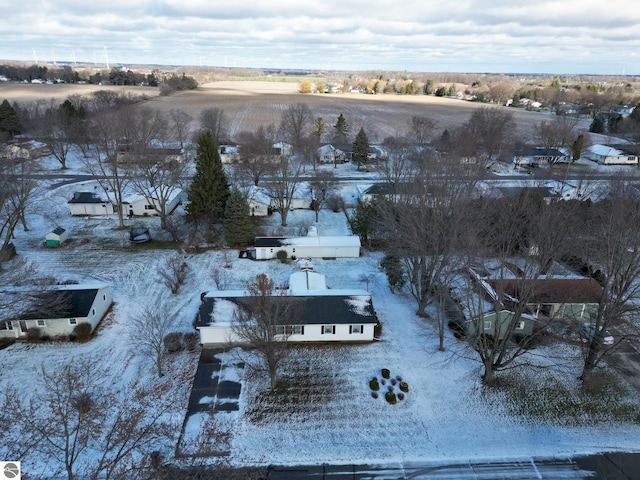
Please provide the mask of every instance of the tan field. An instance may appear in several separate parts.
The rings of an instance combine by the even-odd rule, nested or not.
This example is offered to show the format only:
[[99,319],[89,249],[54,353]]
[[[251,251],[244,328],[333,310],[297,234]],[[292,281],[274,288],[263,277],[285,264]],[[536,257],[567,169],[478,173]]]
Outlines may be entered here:
[[[483,104],[454,99],[420,95],[406,96],[387,94],[369,95],[356,93],[336,94],[299,94],[297,83],[287,83],[244,81],[223,81],[202,85],[195,90],[176,93],[161,98],[156,87],[125,87],[86,85],[53,85],[0,82],[0,98],[19,102],[53,98],[62,100],[70,95],[86,95],[97,90],[115,90],[147,95],[146,106],[165,112],[175,109],[183,109],[195,119],[193,127],[197,127],[197,120],[201,111],[206,108],[220,108],[224,110],[230,134],[245,130],[254,130],[261,125],[278,124],[283,110],[289,105],[297,103],[307,103],[315,117],[323,117],[328,125],[333,125],[341,112],[354,131],[363,126],[372,142],[380,142],[386,137],[407,132],[411,116],[422,115],[433,118],[436,122],[434,138],[438,137],[444,129],[452,129],[466,122],[473,110],[482,107]],[[516,122],[516,135],[521,142],[535,141],[535,127],[544,119],[550,119],[548,114],[524,111],[520,109],[509,108]],[[588,119],[586,124],[579,126],[586,130],[588,126]]]

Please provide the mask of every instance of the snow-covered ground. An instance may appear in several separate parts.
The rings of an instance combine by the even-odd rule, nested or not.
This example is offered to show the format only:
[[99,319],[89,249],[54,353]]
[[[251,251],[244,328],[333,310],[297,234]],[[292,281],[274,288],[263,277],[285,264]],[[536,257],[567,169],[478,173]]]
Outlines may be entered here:
[[[325,274],[331,288],[368,288],[384,328],[381,341],[370,344],[301,349],[291,360],[291,365],[307,364],[311,375],[321,376],[327,390],[312,405],[258,418],[246,414],[268,387],[267,379],[237,378],[243,383],[239,411],[220,418],[231,430],[229,461],[237,465],[265,464],[374,463],[425,460],[509,459],[536,456],[563,456],[611,450],[636,450],[640,444],[640,426],[610,422],[574,427],[542,423],[510,413],[498,394],[487,393],[480,384],[480,367],[467,347],[447,332],[445,353],[438,351],[437,329],[430,321],[416,317],[414,305],[408,293],[392,294],[378,265],[382,254],[365,251],[361,259],[313,260],[315,270]],[[132,248],[114,218],[87,219],[70,217],[66,202],[80,186],[74,183],[53,189],[43,188],[27,219],[31,230],[25,232],[18,226],[14,243],[19,255],[33,262],[43,274],[59,279],[102,279],[112,284],[114,303],[112,315],[99,329],[95,338],[86,344],[69,343],[17,344],[0,351],[0,390],[14,386],[22,398],[29,398],[40,381],[38,367],[45,362],[48,369],[87,357],[97,359],[114,389],[125,389],[132,381],[151,386],[157,381],[153,363],[138,353],[129,322],[145,305],[163,305],[173,313],[175,330],[189,330],[197,310],[201,292],[216,288],[210,272],[230,263],[228,288],[241,288],[262,272],[283,284],[298,265],[237,259],[237,251],[213,250],[184,256],[192,273],[178,294],[172,296],[156,274],[159,265],[176,251],[170,248]],[[184,419],[198,353],[185,353],[166,357],[167,376],[179,390],[171,415]],[[368,381],[385,367],[410,385],[405,399],[393,406],[382,398],[373,399]],[[572,385],[579,371],[579,353],[564,347],[547,346],[532,351],[531,361],[541,366],[558,364],[550,360],[562,353],[570,356],[557,376]],[[349,234],[344,214],[322,210],[318,227],[319,235]],[[68,229],[72,243],[56,250],[42,247],[45,234],[58,225]],[[36,453],[22,459],[24,471],[40,474],[45,472]],[[288,223],[313,225],[313,211],[293,211]],[[178,438],[158,447],[170,457]],[[73,160],[65,174],[83,172],[80,164]],[[157,217],[143,220],[152,227],[159,224]],[[277,214],[268,220],[268,225],[277,226]],[[94,182],[87,182],[82,189],[93,189]]]

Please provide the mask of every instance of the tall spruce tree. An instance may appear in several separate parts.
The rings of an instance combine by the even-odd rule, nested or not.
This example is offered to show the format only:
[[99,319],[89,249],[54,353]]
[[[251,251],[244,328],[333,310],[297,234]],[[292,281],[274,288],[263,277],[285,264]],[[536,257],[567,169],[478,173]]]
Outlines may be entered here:
[[223,218],[226,202],[230,194],[229,185],[222,165],[217,146],[210,131],[205,131],[199,135],[196,156],[196,171],[188,191],[189,204],[186,209],[191,218],[197,221],[207,221],[218,224]]
[[3,132],[3,136],[9,139],[13,139],[15,134],[18,133],[21,127],[19,117],[15,109],[11,106],[6,98],[0,105],[0,132]]
[[359,170],[362,165],[366,165],[368,159],[368,155],[370,146],[369,143],[368,138],[363,128],[360,129],[358,133],[353,144],[353,161],[355,161]]
[[251,244],[254,238],[253,225],[250,216],[250,208],[246,199],[239,190],[234,189],[226,202],[223,224],[225,238],[228,245],[233,246],[245,246]]
[[338,147],[343,148],[347,147],[348,139],[347,141],[349,126],[343,114],[341,112],[337,119],[336,124],[333,126],[334,130],[333,141]]

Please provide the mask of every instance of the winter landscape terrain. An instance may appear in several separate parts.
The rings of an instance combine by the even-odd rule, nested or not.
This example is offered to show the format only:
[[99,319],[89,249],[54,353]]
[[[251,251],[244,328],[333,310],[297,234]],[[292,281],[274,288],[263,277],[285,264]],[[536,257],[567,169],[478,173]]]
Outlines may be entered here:
[[[219,248],[186,251],[167,240],[131,246],[127,230],[118,230],[116,217],[71,217],[67,203],[75,191],[91,191],[98,185],[93,181],[67,183],[61,178],[44,180],[26,218],[29,229],[16,228],[14,244],[20,258],[32,263],[41,275],[61,281],[105,281],[112,286],[114,305],[89,342],[16,343],[0,351],[0,389],[27,401],[43,394],[42,367],[51,373],[71,362],[89,362],[102,373],[102,385],[123,396],[134,386],[150,390],[164,384],[171,393],[170,402],[155,406],[174,427],[155,448],[166,461],[188,466],[193,463],[228,464],[233,466],[367,463],[378,464],[426,461],[513,460],[536,456],[562,458],[604,451],[636,451],[640,442],[638,419],[620,419],[595,411],[587,415],[568,415],[562,411],[526,411],[527,398],[513,398],[511,390],[489,389],[481,385],[481,366],[468,344],[446,332],[445,351],[439,351],[436,322],[416,316],[414,301],[406,291],[392,293],[379,266],[383,253],[364,249],[360,259],[313,260],[314,271],[325,274],[330,288],[367,288],[383,328],[380,340],[367,345],[298,346],[281,373],[290,393],[270,395],[268,378],[246,376],[245,370],[232,367],[249,353],[234,349],[218,356],[227,367],[224,379],[241,383],[238,412],[215,412],[213,423],[205,414],[188,415],[189,398],[200,354],[197,350],[165,355],[165,377],[159,379],[153,362],[138,349],[139,334],[132,321],[149,305],[170,311],[175,331],[192,331],[202,292],[217,289],[212,271],[224,271],[224,289],[241,289],[263,272],[282,285],[301,266],[297,263],[257,262],[238,258],[238,250]],[[546,384],[563,385],[569,395],[580,390],[581,353],[579,347],[548,340],[522,358],[526,364],[511,375],[511,381],[539,392]],[[268,234],[294,234],[314,224],[320,235],[349,235],[346,214],[323,209],[316,225],[313,210],[296,210],[290,213],[288,230],[280,227],[278,213],[267,219],[261,229]],[[410,392],[395,406],[372,396],[368,381],[385,367],[408,383]],[[178,251],[189,266],[188,280],[173,296],[157,273],[163,263]],[[61,475],[62,465],[32,449],[20,459],[26,478],[51,478]],[[355,166],[344,164],[338,174],[361,179],[341,183],[341,195],[354,202],[358,185],[370,185],[375,179],[372,173],[356,172]],[[605,367],[601,373],[617,385],[624,403],[637,404],[640,398],[615,371]],[[58,225],[69,232],[70,241],[59,248],[44,248],[44,236]],[[126,219],[127,226],[145,224],[156,238],[162,238],[157,217]],[[72,157],[64,176],[87,174],[80,159]],[[43,173],[61,174],[54,158],[41,159]],[[79,460],[80,467],[94,463],[100,452],[87,449]],[[180,207],[173,215],[184,215]]]
[[[464,461],[472,459],[519,459],[534,456],[565,457],[600,451],[634,451],[640,443],[640,429],[636,423],[597,416],[566,419],[560,411],[541,417],[518,412],[507,395],[480,386],[480,365],[467,345],[447,332],[446,351],[439,351],[435,324],[416,316],[413,302],[405,292],[391,294],[384,274],[379,269],[380,253],[364,250],[361,259],[314,260],[314,270],[325,274],[331,288],[367,288],[372,294],[374,306],[384,328],[380,341],[371,344],[300,347],[289,360],[282,376],[294,378],[303,371],[316,387],[305,399],[285,405],[267,395],[267,378],[245,378],[242,370],[227,369],[227,376],[242,385],[238,412],[216,414],[216,426],[230,434],[225,446],[229,453],[222,460],[236,466],[246,465],[434,461]],[[70,217],[67,204],[74,191],[93,189],[93,182],[57,186],[59,179],[44,182],[26,220],[30,231],[17,230],[14,243],[20,256],[34,264],[42,275],[53,276],[60,281],[100,279],[112,284],[114,305],[90,342],[17,343],[0,351],[2,391],[12,388],[25,400],[42,391],[40,367],[55,371],[71,360],[78,363],[92,358],[104,376],[103,382],[115,391],[125,392],[133,383],[150,389],[159,382],[152,362],[137,352],[136,335],[130,322],[145,305],[164,306],[172,312],[175,330],[190,331],[203,292],[217,288],[210,273],[216,268],[225,268],[227,288],[242,288],[260,272],[283,284],[299,265],[238,259],[236,250],[217,249],[183,254],[190,269],[189,281],[173,296],[156,274],[160,264],[176,250],[164,242],[145,246],[130,246],[125,232],[117,230],[116,218]],[[530,351],[526,359],[530,366],[519,371],[523,381],[533,384],[552,377],[573,390],[579,389],[580,353],[577,348],[552,342]],[[173,401],[164,414],[178,425],[183,424],[199,352],[186,352],[165,356],[166,377],[174,388]],[[406,381],[410,388],[404,400],[393,406],[372,397],[368,382],[385,367]],[[178,443],[198,436],[205,421],[197,415],[188,419],[183,437],[179,428],[157,448],[166,460],[173,461]],[[20,459],[29,478],[46,478],[59,472],[60,466],[51,461],[43,462],[36,450]],[[323,235],[350,234],[344,214],[322,209],[317,227]],[[43,248],[44,235],[58,225],[70,231],[70,243],[58,249]],[[313,211],[292,211],[289,223],[297,227],[313,225]],[[66,175],[84,172],[78,159],[70,161]],[[265,230],[278,232],[277,213],[268,220]],[[354,183],[343,183],[344,196],[354,195]],[[156,232],[159,219],[149,218],[143,220]],[[223,355],[223,362],[236,363],[234,351]],[[57,167],[52,159],[43,162],[51,171]],[[88,451],[81,461],[89,464],[94,460]],[[637,402],[637,394],[628,390],[629,399]],[[219,457],[198,460],[215,464]]]

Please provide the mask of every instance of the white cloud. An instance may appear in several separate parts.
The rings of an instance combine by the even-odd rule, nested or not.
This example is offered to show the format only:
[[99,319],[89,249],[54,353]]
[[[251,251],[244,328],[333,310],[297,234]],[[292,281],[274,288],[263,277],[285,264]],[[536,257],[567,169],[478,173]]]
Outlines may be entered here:
[[0,58],[30,60],[36,51],[39,60],[51,60],[53,49],[58,60],[70,60],[73,52],[78,60],[91,60],[106,47],[113,62],[223,65],[221,58],[233,58],[236,66],[259,67],[373,69],[484,71],[570,73],[640,73],[640,35],[640,11],[632,0],[550,2],[546,0],[470,0],[453,3],[428,1],[406,8],[388,1],[343,1],[301,2],[294,0],[262,2],[242,0],[234,2],[217,0],[113,1],[97,4],[76,0],[46,1],[26,0],[20,8],[1,7],[0,29],[3,33]]

